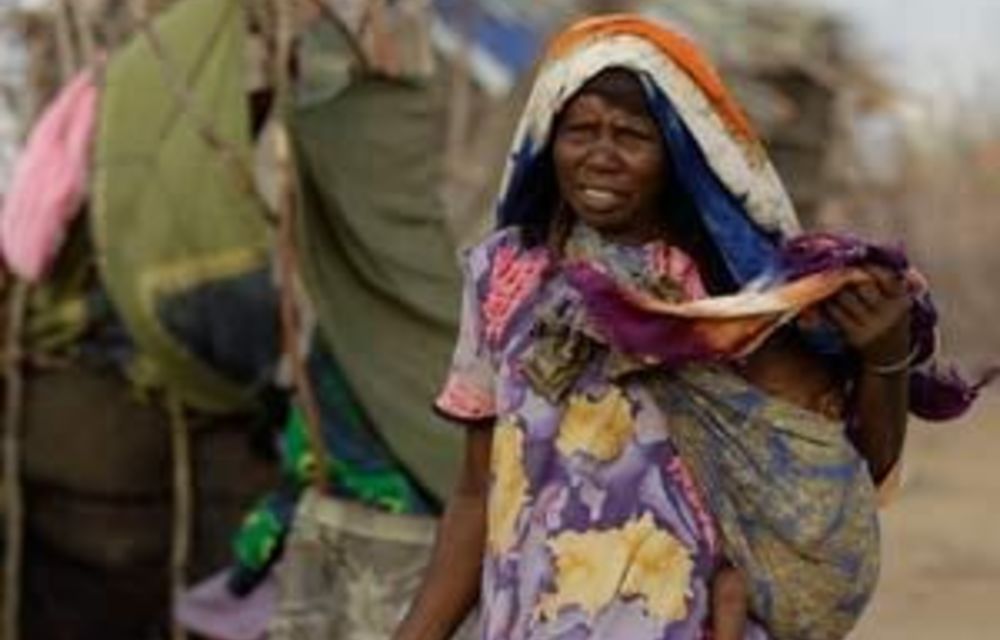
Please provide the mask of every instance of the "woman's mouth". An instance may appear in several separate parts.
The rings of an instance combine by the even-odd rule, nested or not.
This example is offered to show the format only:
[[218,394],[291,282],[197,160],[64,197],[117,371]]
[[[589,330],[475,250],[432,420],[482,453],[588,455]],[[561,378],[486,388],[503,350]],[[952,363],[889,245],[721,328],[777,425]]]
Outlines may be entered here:
[[623,194],[611,190],[595,187],[585,187],[579,190],[580,197],[586,207],[593,210],[600,211],[604,211],[620,207],[624,204],[626,199]]

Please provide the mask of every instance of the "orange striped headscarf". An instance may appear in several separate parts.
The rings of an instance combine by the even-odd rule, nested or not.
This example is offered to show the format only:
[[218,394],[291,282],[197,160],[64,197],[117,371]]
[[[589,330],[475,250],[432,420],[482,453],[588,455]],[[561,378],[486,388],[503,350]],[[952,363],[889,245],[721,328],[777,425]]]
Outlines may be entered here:
[[583,85],[603,70],[614,67],[631,70],[653,84],[668,98],[699,147],[710,168],[732,196],[742,203],[747,215],[762,230],[782,237],[799,233],[799,224],[788,194],[773,168],[748,118],[726,88],[720,76],[694,42],[663,24],[630,14],[613,14],[586,19],[574,24],[553,39],[541,63],[533,89],[520,121],[500,195],[501,207],[511,190],[519,188],[524,169],[547,145],[556,116]]

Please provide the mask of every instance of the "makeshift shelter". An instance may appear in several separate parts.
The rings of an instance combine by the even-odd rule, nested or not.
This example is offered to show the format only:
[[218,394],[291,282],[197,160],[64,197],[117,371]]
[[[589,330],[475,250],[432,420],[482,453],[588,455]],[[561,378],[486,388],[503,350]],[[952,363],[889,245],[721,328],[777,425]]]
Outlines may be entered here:
[[[39,53],[71,49],[78,60],[93,56],[98,44],[109,47],[89,214],[73,232],[48,281],[32,293],[24,346],[39,363],[68,358],[70,369],[34,371],[28,379],[25,472],[32,501],[27,526],[32,567],[25,579],[29,604],[46,595],[45,575],[68,575],[52,606],[34,620],[37,638],[63,631],[76,637],[137,638],[165,611],[168,544],[165,532],[175,519],[167,497],[178,495],[168,434],[177,432],[180,417],[194,435],[195,502],[208,495],[224,508],[196,516],[194,579],[220,564],[237,511],[274,479],[274,469],[235,451],[250,421],[283,422],[283,392],[274,392],[274,381],[286,382],[295,357],[280,363],[273,218],[253,184],[255,152],[271,144],[268,134],[256,139],[270,91],[246,95],[277,79],[243,60],[280,41],[272,4],[257,0],[180,0],[152,4],[173,7],[139,34],[123,2],[59,3],[26,19],[36,34],[27,65],[29,84],[48,99],[55,87]],[[285,354],[311,355],[317,342],[339,367],[335,392],[344,394],[360,431],[383,448],[380,461],[401,466],[430,500],[445,496],[458,457],[460,434],[431,415],[429,404],[446,365],[457,318],[459,275],[445,217],[469,239],[490,222],[493,190],[526,74],[547,33],[575,10],[574,3],[474,2],[398,0],[383,26],[350,43],[352,0],[299,3],[312,8],[310,27],[300,34],[294,95],[279,104],[290,135],[299,189],[296,262],[302,281],[284,280],[286,291],[301,286],[319,337],[284,343]],[[744,65],[749,53],[720,48],[723,68],[746,81],[736,82],[773,146],[786,137],[794,190],[808,207],[837,109],[828,77],[800,59],[827,51],[778,46],[772,64]],[[131,580],[160,586],[116,619],[93,586],[101,581],[125,599]],[[715,29],[682,15],[721,47],[753,21]],[[115,368],[122,365],[149,402],[137,402]],[[60,442],[65,424],[84,414],[74,438]],[[60,619],[67,601],[92,615]],[[424,25],[431,41],[456,70],[426,51]],[[93,439],[115,444],[84,456]],[[269,184],[285,167],[280,162],[264,171]],[[77,458],[94,463],[82,471],[68,464]],[[101,402],[108,412],[93,414],[87,401]],[[344,423],[325,419],[337,439]],[[101,353],[99,370],[82,355]],[[60,535],[65,522],[73,522],[74,537]],[[785,126],[804,104],[800,125]],[[813,42],[816,32],[806,29],[799,44]],[[298,425],[311,421],[303,400]],[[281,506],[290,518],[296,496]],[[46,400],[66,396],[56,411]],[[303,467],[318,461],[303,455]]]
[[[67,229],[67,242],[47,279],[32,291],[25,347],[35,360],[68,359],[70,371],[32,373],[27,379],[25,477],[29,508],[24,628],[35,637],[138,637],[164,613],[170,523],[177,532],[177,498],[193,490],[198,513],[192,523],[181,514],[181,528],[196,526],[194,579],[204,575],[206,559],[222,567],[219,550],[235,523],[231,506],[260,491],[270,472],[258,461],[241,458],[239,465],[215,465],[219,430],[262,419],[283,420],[264,411],[282,373],[278,364],[278,293],[271,264],[274,256],[273,213],[267,211],[255,188],[251,134],[261,122],[251,116],[244,58],[247,24],[260,15],[238,0],[188,0],[178,2],[111,55],[103,71],[89,209],[81,222]],[[450,352],[457,315],[459,274],[435,187],[441,180],[444,88],[428,76],[356,81],[329,72],[344,61],[322,56],[321,36],[303,38],[298,100],[289,114],[302,176],[301,267],[322,337],[341,365],[351,393],[359,394],[365,414],[387,426],[380,435],[427,490],[441,496],[448,486],[458,452],[458,434],[432,417],[430,402]],[[127,616],[96,601],[96,584],[114,591],[128,580],[148,585],[142,602],[130,601]],[[170,435],[190,430],[194,439],[194,486],[170,462],[180,451]],[[225,478],[225,516],[215,518],[197,503],[216,478]],[[80,414],[78,439],[53,456],[69,408]],[[36,606],[46,596],[38,569],[66,577],[50,608]],[[111,442],[84,470],[73,464],[92,437]],[[117,368],[122,367],[146,401],[132,403]],[[76,534],[61,540],[52,525],[60,520],[74,523]],[[57,611],[85,603],[79,618],[59,618]],[[87,412],[89,398],[102,403],[105,413]],[[85,11],[110,10],[113,3],[89,3]],[[90,389],[87,399],[65,395],[75,389]],[[70,577],[71,562],[87,568]],[[57,407],[44,404],[45,397],[60,397]]]
[[300,165],[302,209],[300,235],[302,268],[307,287],[312,293],[320,329],[387,444],[411,472],[438,497],[446,496],[457,464],[458,432],[429,415],[429,404],[448,364],[458,311],[459,275],[437,195],[443,168],[440,152],[444,126],[441,87],[374,80],[357,81],[332,98],[297,107],[291,121]]
[[[66,242],[43,280],[30,290],[15,353],[25,353],[24,397],[7,394],[7,443],[22,444],[23,475],[8,464],[5,490],[24,506],[24,547],[8,544],[7,561],[21,559],[21,607],[7,582],[6,636],[14,636],[20,609],[22,637],[130,638],[147,636],[169,620],[170,578],[177,584],[188,569],[195,579],[224,564],[230,556],[228,539],[251,499],[275,482],[272,466],[252,454],[246,440],[261,412],[259,392],[266,389],[277,359],[277,293],[271,282],[269,232],[261,208],[202,136],[204,123],[249,161],[251,127],[244,86],[244,19],[239,2],[194,1],[180,4],[155,25],[156,42],[141,37],[113,55],[104,72],[90,203],[83,218],[60,230]],[[31,52],[48,51],[65,23],[48,14],[54,7],[22,16]],[[27,81],[38,96],[50,91],[33,71],[42,65],[29,54]],[[18,286],[8,288],[8,322],[20,322]],[[10,541],[21,539],[20,509],[9,513]],[[97,59],[75,53],[62,65],[71,68]],[[196,105],[191,113],[175,90]],[[72,29],[73,42],[80,43],[82,30]]]
[[270,380],[279,349],[277,295],[271,279],[270,231],[264,218],[267,214],[250,181],[252,156],[250,117],[244,82],[245,20],[239,1],[194,0],[179,4],[156,23],[156,42],[140,37],[113,57],[105,72],[90,221],[104,284],[137,345],[137,360],[129,371],[137,385],[165,389],[189,406],[206,411],[231,411],[250,401],[250,393]]

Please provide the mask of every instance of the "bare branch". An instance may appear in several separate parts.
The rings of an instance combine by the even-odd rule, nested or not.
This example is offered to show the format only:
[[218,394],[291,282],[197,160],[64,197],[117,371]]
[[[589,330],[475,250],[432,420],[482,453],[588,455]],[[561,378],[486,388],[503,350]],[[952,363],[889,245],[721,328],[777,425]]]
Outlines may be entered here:
[[94,37],[86,18],[85,11],[78,2],[74,5],[70,0],[61,0],[62,10],[71,17],[80,51],[81,55],[83,61],[89,64],[95,62],[97,53]]
[[335,26],[341,34],[351,51],[358,65],[359,71],[363,76],[371,72],[371,65],[358,38],[326,3],[322,0],[307,0],[319,10],[321,15]]
[[268,207],[257,189],[253,171],[241,153],[228,141],[218,134],[211,122],[202,112],[197,104],[194,96],[170,58],[153,22],[149,18],[145,5],[141,1],[134,4],[136,27],[149,46],[160,67],[162,75],[176,102],[194,125],[196,132],[210,149],[219,156],[220,160],[232,175],[240,191],[254,198],[268,221],[273,223]]
[[[193,533],[194,494],[190,428],[185,416],[185,410],[179,398],[171,394],[166,400],[170,421],[170,434],[173,471],[173,525],[170,564],[171,586],[171,599],[175,605],[183,595],[186,584],[186,572],[191,550],[191,537]],[[186,634],[177,617],[172,615],[171,640],[185,640]]]
[[278,167],[279,199],[278,263],[280,287],[284,354],[289,360],[293,382],[297,397],[305,415],[310,448],[316,462],[312,481],[317,490],[325,492],[328,455],[322,434],[320,409],[306,369],[300,337],[301,317],[296,302],[296,268],[298,264],[296,234],[298,195],[296,191],[297,180],[288,131],[284,119],[287,114],[291,82],[289,76],[292,51],[293,24],[286,0],[273,0],[277,18],[277,33],[274,65],[275,79],[275,99],[271,114],[271,124],[275,132],[275,154]]
[[4,570],[3,637],[12,640],[20,640],[21,577],[23,561],[24,505],[21,466],[24,391],[22,337],[29,286],[24,282],[16,281],[7,294],[7,329],[4,341],[4,361],[5,393],[3,450],[3,484],[6,522]]

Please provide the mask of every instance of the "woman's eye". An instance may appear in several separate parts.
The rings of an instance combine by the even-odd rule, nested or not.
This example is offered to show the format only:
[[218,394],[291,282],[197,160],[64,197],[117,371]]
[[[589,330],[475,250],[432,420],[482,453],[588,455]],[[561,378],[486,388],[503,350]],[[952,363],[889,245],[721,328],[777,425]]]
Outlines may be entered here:
[[649,132],[635,128],[623,128],[619,133],[620,136],[631,141],[653,141],[653,136]]
[[585,130],[562,130],[557,138],[558,142],[572,147],[581,148],[591,145],[595,139],[595,136]]
[[593,135],[596,130],[596,126],[586,123],[579,123],[575,124],[569,124],[564,128],[564,132],[567,134],[577,138]]

